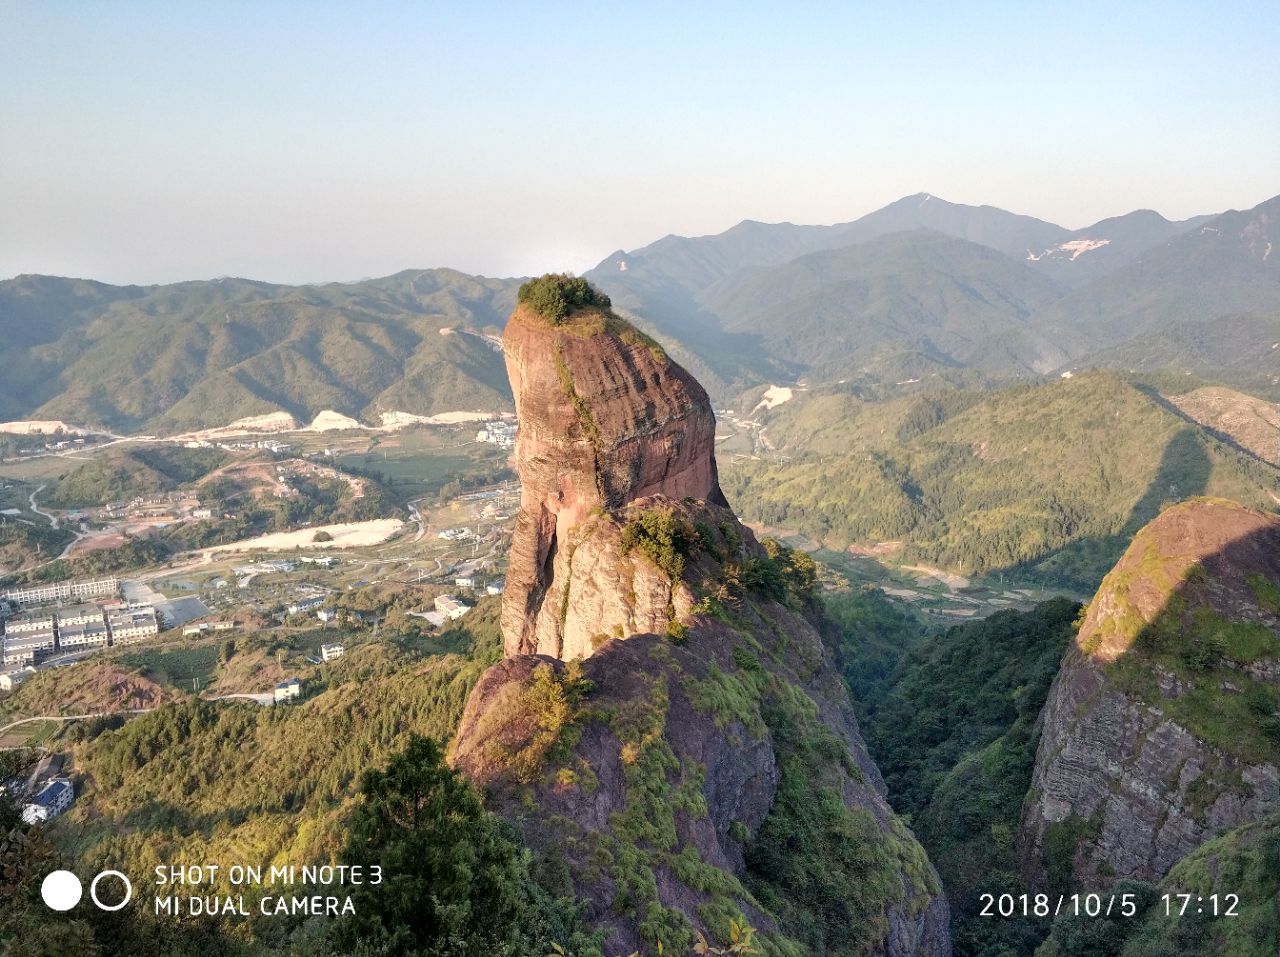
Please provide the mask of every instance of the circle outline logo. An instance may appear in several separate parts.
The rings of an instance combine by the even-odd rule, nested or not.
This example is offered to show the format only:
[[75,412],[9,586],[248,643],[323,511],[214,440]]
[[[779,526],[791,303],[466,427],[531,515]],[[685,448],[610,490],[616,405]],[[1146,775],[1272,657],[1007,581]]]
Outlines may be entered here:
[[[90,896],[94,904],[103,911],[114,912],[123,909],[132,900],[133,890],[131,882],[127,876],[118,870],[105,870],[96,875],[90,885]],[[113,876],[119,878],[123,883],[126,891],[124,899],[116,905],[104,905],[97,896],[97,888],[100,881],[106,876]]]

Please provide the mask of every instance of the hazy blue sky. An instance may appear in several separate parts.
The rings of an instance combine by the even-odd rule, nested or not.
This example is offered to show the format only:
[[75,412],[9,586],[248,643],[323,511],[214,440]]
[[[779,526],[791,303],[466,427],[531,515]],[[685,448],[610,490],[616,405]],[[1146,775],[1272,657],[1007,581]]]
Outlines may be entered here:
[[73,2],[0,2],[0,276],[33,271],[145,283],[232,274],[282,281],[348,279],[440,264],[496,276],[589,266],[617,248],[633,248],[665,235],[717,232],[744,219],[845,222],[909,193],[928,191],[952,201],[992,204],[1076,227],[1142,206],[1176,217],[1253,205],[1280,191],[1280,3],[714,3],[473,3]]

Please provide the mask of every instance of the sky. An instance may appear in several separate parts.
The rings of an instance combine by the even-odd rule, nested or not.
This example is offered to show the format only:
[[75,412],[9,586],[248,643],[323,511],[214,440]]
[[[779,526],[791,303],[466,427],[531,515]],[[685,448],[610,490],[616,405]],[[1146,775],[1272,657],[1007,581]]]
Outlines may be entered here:
[[914,3],[583,3],[277,2],[159,3],[0,0],[0,277],[33,272],[142,284],[235,275],[280,282],[349,280],[438,265],[494,276],[587,269],[618,248],[631,250],[666,235],[717,233],[744,219],[826,224],[851,220],[905,195],[925,191],[956,203],[989,204],[1075,228],[1141,207],[1175,218],[1254,205],[1280,192],[1280,3],[1262,3]]

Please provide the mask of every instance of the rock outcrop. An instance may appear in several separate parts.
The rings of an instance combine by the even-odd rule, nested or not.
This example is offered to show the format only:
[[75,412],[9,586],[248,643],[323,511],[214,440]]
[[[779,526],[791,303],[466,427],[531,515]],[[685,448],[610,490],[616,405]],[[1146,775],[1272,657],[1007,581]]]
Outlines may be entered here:
[[1042,714],[1042,735],[1018,845],[1025,874],[1034,884],[1095,888],[1121,876],[1159,880],[1185,855],[1218,834],[1280,809],[1280,519],[1220,501],[1198,500],[1171,507],[1141,531],[1102,584],[1064,661]]
[[726,943],[737,920],[782,945],[799,939],[817,954],[949,955],[948,909],[928,857],[885,802],[883,782],[860,737],[846,690],[830,660],[808,557],[756,540],[727,507],[715,474],[713,414],[703,389],[652,342],[600,305],[551,320],[522,304],[503,338],[521,424],[517,452],[523,500],[509,566],[502,621],[507,657],[483,675],[466,707],[451,753],[453,762],[486,788],[492,805],[521,829],[549,888],[585,901],[587,923],[607,931],[606,953],[688,953],[697,932]]
[[626,633],[663,630],[671,588],[641,567],[634,582],[636,599],[623,607],[624,584],[608,575],[619,563],[601,542],[589,543],[584,524],[592,514],[613,511],[650,494],[727,505],[719,488],[713,451],[715,422],[705,391],[686,371],[667,359],[660,346],[606,312],[579,313],[563,324],[552,324],[523,304],[513,314],[503,337],[504,350],[520,423],[516,463],[521,480],[521,505],[511,549],[502,615],[506,654],[538,653],[566,659],[591,655],[591,637],[621,627]]

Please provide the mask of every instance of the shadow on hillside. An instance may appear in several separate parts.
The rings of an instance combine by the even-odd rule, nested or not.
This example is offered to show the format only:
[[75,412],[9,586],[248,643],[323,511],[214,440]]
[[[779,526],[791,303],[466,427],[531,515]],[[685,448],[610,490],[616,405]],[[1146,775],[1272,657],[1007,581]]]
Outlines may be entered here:
[[[1274,665],[1280,658],[1280,523],[1260,518],[1256,511],[1204,501],[1167,513],[1146,534],[1142,553],[1131,556],[1124,581],[1109,598],[1117,612],[1108,630],[1095,632],[1109,687],[1162,712],[1149,726],[1127,729],[1143,741],[1153,726],[1168,718],[1232,763],[1209,764],[1196,780],[1138,778],[1131,786],[1153,792],[1153,807],[1199,807],[1202,840],[1280,809],[1280,799],[1241,783],[1241,766],[1280,763],[1280,677]],[[1038,886],[1065,893],[1097,885],[1093,867],[1113,864],[1096,844],[1098,835],[1068,822],[1045,830],[1043,859],[1028,859],[1028,874]],[[1121,875],[1160,880],[1175,861],[1176,829],[1165,830],[1154,814],[1137,826],[1150,828],[1151,848],[1137,871]],[[1225,794],[1233,797],[1217,808],[1210,827],[1203,813]],[[1136,752],[1118,755],[1124,767],[1137,766]],[[1082,807],[1081,818],[1101,814],[1101,807]],[[1161,579],[1175,569],[1180,579],[1171,587]],[[1097,694],[1082,682],[1080,695]],[[1068,698],[1085,708],[1084,698]],[[1058,774],[1077,774],[1063,767]]]
[[1240,444],[1237,438],[1206,423],[1199,422],[1171,402],[1154,387],[1146,384],[1135,384],[1135,388],[1142,393],[1153,403],[1194,428],[1201,430],[1220,442],[1253,459],[1267,465],[1272,465],[1255,451]]
[[1199,440],[1195,429],[1188,427],[1178,431],[1165,447],[1159,467],[1146,491],[1134,506],[1122,527],[1114,534],[1076,540],[1036,561],[1031,566],[1037,574],[1089,593],[1096,589],[1102,578],[1121,556],[1139,530],[1155,518],[1165,506],[1205,493],[1213,465]]

